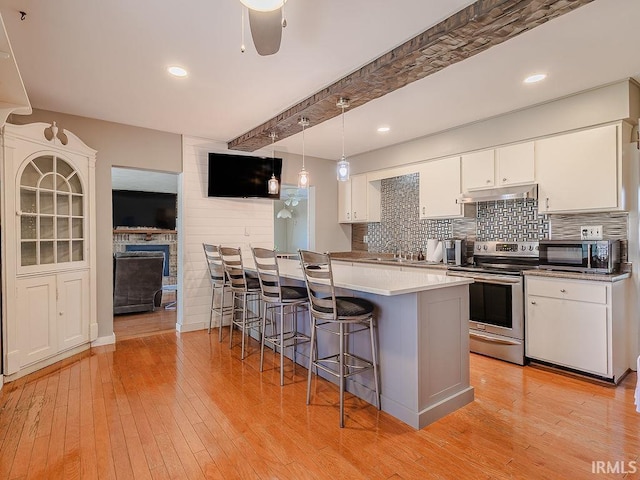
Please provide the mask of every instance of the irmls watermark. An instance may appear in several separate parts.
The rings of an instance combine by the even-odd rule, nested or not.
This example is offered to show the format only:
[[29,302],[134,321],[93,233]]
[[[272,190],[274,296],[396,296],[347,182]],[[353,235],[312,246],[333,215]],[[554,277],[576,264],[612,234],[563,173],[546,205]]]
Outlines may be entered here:
[[633,474],[640,471],[640,463],[634,460],[628,461],[621,460],[613,461],[596,460],[591,462],[591,474]]

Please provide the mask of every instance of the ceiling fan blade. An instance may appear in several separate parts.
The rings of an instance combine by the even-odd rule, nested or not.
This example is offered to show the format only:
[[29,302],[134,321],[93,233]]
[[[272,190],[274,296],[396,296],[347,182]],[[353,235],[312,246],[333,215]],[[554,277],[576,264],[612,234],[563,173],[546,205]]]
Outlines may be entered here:
[[254,45],[259,54],[265,56],[274,54],[279,51],[282,34],[282,7],[276,10],[268,12],[262,12],[249,9],[249,23]]

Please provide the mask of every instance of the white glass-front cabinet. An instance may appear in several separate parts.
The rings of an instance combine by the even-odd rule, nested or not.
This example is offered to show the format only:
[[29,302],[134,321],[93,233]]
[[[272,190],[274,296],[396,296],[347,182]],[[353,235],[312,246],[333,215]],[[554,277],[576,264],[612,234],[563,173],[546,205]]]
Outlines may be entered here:
[[60,133],[55,125],[36,123],[22,126],[6,124],[3,133],[3,226],[15,222],[15,228],[2,229],[5,284],[3,308],[6,343],[4,374],[17,377],[84,349],[97,337],[96,300],[94,188],[95,180],[95,152],[67,130]]

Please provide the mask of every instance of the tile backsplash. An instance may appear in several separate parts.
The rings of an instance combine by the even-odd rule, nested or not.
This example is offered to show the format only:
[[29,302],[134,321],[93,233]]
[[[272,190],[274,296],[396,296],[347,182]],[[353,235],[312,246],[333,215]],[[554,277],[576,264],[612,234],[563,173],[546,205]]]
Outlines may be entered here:
[[[381,180],[381,223],[353,224],[353,250],[367,249],[371,252],[391,252],[397,247],[405,251],[415,251],[426,248],[427,239],[463,238],[482,241],[500,240],[511,241],[530,241],[548,238],[557,239],[579,238],[581,225],[602,225],[604,238],[625,240],[627,235],[628,216],[627,212],[583,214],[538,214],[538,200],[515,200],[484,202],[478,203],[475,218],[463,218],[436,220],[419,220],[419,173]],[[368,243],[362,243],[366,236]]]

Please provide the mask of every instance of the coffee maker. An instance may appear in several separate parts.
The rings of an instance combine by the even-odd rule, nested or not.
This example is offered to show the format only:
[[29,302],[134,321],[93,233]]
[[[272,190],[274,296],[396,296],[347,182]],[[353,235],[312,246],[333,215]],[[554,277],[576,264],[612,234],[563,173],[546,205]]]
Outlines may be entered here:
[[465,239],[447,239],[443,241],[444,251],[443,263],[447,265],[455,265],[457,266],[466,265],[467,261],[467,245]]

